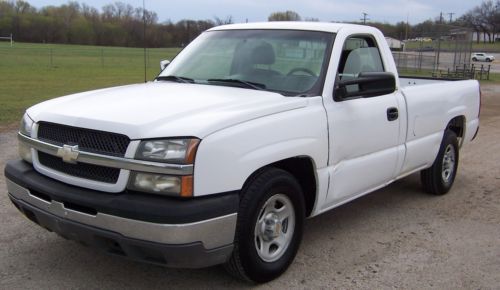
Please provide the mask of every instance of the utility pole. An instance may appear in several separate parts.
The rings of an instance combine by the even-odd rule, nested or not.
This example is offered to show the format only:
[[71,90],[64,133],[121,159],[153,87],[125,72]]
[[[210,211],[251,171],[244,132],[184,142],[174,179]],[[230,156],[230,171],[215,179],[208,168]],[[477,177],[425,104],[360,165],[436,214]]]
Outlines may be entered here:
[[147,80],[147,68],[146,51],[146,19],[145,12],[146,14],[145,5],[145,0],[143,0],[143,43],[144,61],[144,81],[146,84]]
[[440,63],[440,59],[441,41],[441,27],[443,23],[443,12],[440,12],[440,16],[439,21],[437,35],[438,33],[438,46],[437,51],[436,66],[435,70],[439,70]]
[[364,12],[362,12],[363,16],[363,18],[359,20],[363,21],[363,24],[366,24],[366,21],[371,19],[367,18],[368,14]]
[[457,13],[447,13],[449,16],[449,23],[452,23],[453,19],[453,15]]
[[405,30],[405,41],[409,40],[408,39],[409,22],[409,13],[407,13],[406,25]]

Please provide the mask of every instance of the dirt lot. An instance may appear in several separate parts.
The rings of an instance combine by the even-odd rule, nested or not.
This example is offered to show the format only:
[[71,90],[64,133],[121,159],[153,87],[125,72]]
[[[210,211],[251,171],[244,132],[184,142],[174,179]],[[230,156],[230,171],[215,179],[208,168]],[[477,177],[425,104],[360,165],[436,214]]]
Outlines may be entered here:
[[[308,221],[302,246],[294,263],[281,278],[260,287],[265,288],[305,288],[376,289],[389,288],[422,289],[426,288],[447,289],[500,289],[500,86],[483,88],[483,104],[480,136],[470,145],[461,151],[461,162],[455,186],[447,196],[435,197],[422,193],[417,175],[410,176],[370,195]],[[25,219],[7,199],[4,176],[0,175],[0,289],[24,288],[64,289],[69,288],[109,289],[114,288],[244,288],[249,286],[232,279],[219,267],[197,270],[168,269],[129,261],[119,257],[108,256],[57,236],[42,229]],[[13,131],[0,132],[0,168],[7,160],[16,158],[15,135]]]

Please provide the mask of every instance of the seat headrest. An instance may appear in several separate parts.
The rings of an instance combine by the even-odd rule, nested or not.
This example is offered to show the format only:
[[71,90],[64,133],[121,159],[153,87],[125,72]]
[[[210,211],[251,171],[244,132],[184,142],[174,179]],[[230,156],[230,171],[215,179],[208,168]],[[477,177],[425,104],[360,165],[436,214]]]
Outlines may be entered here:
[[261,42],[255,47],[253,49],[250,56],[252,65],[253,64],[262,64],[269,65],[274,64],[275,60],[275,54],[272,45],[266,42]]

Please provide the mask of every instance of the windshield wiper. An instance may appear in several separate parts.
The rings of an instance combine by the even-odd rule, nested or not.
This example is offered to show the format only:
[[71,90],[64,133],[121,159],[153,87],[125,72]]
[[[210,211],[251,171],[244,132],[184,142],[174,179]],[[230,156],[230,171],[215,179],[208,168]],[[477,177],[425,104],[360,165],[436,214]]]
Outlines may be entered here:
[[195,83],[194,79],[189,78],[185,77],[177,76],[173,75],[169,75],[167,76],[159,76],[155,79],[161,81],[173,81],[181,83]]
[[247,88],[249,88],[257,90],[262,90],[266,89],[266,85],[259,83],[247,81],[236,79],[209,79],[206,81],[211,82],[231,83],[243,85]]

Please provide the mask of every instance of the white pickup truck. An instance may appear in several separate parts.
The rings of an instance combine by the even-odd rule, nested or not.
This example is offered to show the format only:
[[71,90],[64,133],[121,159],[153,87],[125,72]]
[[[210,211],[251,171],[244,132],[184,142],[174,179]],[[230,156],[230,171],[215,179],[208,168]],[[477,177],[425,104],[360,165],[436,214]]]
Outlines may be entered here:
[[412,173],[420,172],[423,188],[433,194],[446,194],[452,186],[457,172],[460,147],[474,139],[479,129],[480,93],[478,82],[473,80],[455,81],[399,77],[391,53],[381,32],[371,27],[345,24],[289,22],[223,25],[204,32],[168,64],[153,82],[91,91],[54,99],[29,108],[23,118],[18,136],[20,160],[8,162],[5,169],[9,197],[17,208],[35,223],[60,235],[114,254],[161,265],[192,268],[223,264],[235,276],[255,282],[264,282],[276,278],[287,269],[298,251],[306,218],[313,217],[389,184]]

